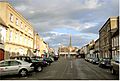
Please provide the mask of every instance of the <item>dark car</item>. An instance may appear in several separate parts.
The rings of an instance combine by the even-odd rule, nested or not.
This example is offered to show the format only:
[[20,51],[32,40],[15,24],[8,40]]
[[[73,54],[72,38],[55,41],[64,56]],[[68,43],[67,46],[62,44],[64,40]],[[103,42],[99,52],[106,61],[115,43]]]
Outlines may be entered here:
[[34,56],[30,58],[36,61],[41,62],[42,62],[42,66],[44,67],[48,65],[48,62],[44,60],[43,59],[42,57],[38,56]]
[[101,59],[100,59],[99,63],[99,67],[111,67],[111,59],[109,58],[103,58]]
[[34,66],[34,71],[41,72],[43,69],[43,65],[42,67],[43,63],[41,62],[39,62],[32,59],[28,56],[13,56],[15,57],[10,57],[11,59],[15,59],[25,61],[29,63],[32,63],[33,68]]
[[46,61],[50,66],[53,61],[50,57],[45,57],[44,59],[43,57],[43,61]]
[[56,61],[57,61],[59,57],[58,55],[54,55],[53,57],[55,62]]
[[119,56],[117,57],[116,58],[111,60],[111,68],[110,69],[112,74],[119,74],[119,70],[120,62],[120,57]]
[[92,61],[93,64],[99,64],[99,59],[97,58],[93,58]]

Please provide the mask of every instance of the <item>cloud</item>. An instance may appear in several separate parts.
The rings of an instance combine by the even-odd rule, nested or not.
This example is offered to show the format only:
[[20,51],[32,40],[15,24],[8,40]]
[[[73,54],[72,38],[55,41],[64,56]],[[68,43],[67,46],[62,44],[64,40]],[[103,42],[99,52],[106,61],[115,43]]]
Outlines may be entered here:
[[37,1],[31,0],[6,0],[14,6],[16,10],[22,14],[33,26],[36,31],[52,46],[55,47],[59,46],[61,43],[65,45],[68,45],[69,39],[69,34],[72,33],[73,45],[77,46],[81,46],[80,47],[84,45],[93,39],[99,38],[98,37],[98,31],[101,27],[106,21],[110,16],[118,16],[119,12],[119,0],[35,0]]

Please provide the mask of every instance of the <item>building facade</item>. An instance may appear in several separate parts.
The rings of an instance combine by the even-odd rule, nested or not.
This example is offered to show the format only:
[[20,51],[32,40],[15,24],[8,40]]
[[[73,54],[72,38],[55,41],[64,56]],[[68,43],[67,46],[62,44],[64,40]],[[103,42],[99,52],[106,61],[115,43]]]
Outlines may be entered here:
[[58,50],[59,55],[64,56],[64,55],[67,56],[72,55],[73,56],[77,54],[76,51],[77,53],[78,48],[77,47],[73,47],[72,44],[71,34],[70,36],[69,45],[67,46],[60,46]]
[[95,58],[95,52],[94,54],[95,48],[95,41],[93,39],[89,44],[88,49],[89,47],[89,53],[91,58]]
[[4,45],[6,37],[6,31],[7,27],[3,24],[2,23],[1,18],[0,20],[0,61],[4,59],[4,54],[5,50],[3,49],[5,49]]
[[95,42],[94,51],[95,57],[98,58],[102,58],[100,57],[99,48],[99,40],[98,38]]
[[41,46],[40,48],[41,43],[41,39],[38,33],[34,32],[34,55],[37,56],[41,56],[40,51],[40,50]]
[[112,58],[112,42],[111,38],[112,36],[111,37],[112,31],[113,30],[116,28],[118,28],[119,24],[118,26],[118,19],[120,18],[116,17],[110,17],[102,27],[99,31],[99,45],[100,51],[100,55],[103,59],[104,57],[108,58]]
[[116,28],[116,30],[112,35],[112,59],[116,60],[116,58],[120,56],[119,51],[119,45],[120,47],[119,42],[119,28]]
[[25,55],[32,56],[33,52],[33,30],[34,32],[32,25],[19,13],[8,3],[6,2],[0,2],[0,20],[3,22],[0,22],[0,23],[5,25],[6,29],[5,32],[6,30],[6,35],[4,34],[5,35],[4,48],[5,53],[4,54],[4,58],[7,59],[11,56],[21,55]]

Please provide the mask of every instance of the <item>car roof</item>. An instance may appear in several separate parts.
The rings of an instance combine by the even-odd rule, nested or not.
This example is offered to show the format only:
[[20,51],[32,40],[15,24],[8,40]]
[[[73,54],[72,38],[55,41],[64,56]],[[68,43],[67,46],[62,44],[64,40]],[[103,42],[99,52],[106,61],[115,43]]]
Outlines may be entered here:
[[10,57],[11,59],[16,58],[31,58],[28,56],[14,56]]
[[0,62],[9,61],[17,61],[23,64],[25,64],[29,63],[21,60],[13,59],[6,59],[8,60],[4,60],[0,61]]

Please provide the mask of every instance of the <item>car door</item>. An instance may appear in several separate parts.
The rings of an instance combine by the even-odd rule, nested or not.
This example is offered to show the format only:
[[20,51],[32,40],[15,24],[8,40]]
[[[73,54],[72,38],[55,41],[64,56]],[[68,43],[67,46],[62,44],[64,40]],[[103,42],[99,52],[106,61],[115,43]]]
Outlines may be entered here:
[[8,75],[9,73],[9,69],[8,68],[10,65],[11,64],[7,61],[2,61],[0,64],[0,75]]
[[14,61],[10,61],[10,66],[8,68],[10,72],[10,74],[18,74],[19,68],[21,67],[21,63],[15,60]]

